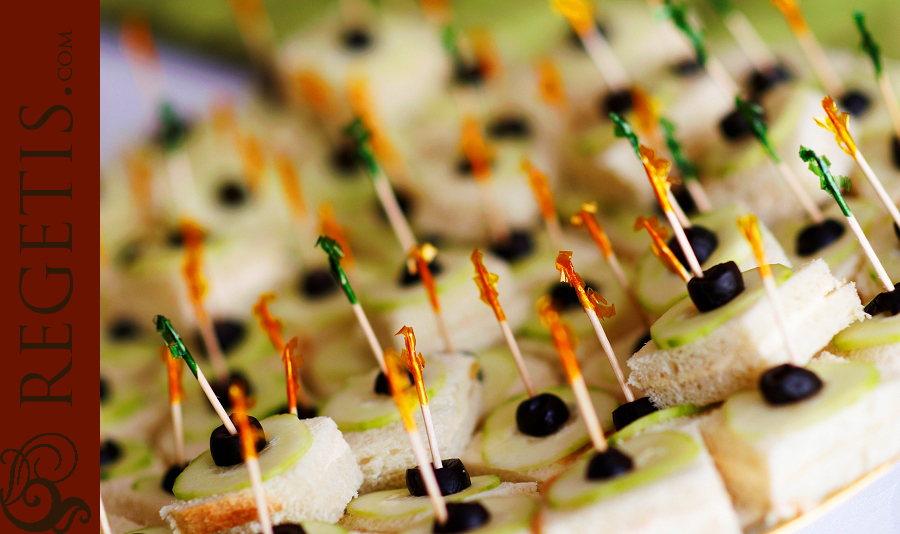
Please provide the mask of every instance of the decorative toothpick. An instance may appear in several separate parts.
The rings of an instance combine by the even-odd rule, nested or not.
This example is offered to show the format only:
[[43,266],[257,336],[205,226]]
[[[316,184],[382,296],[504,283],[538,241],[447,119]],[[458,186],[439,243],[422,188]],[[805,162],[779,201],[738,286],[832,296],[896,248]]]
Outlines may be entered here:
[[246,402],[243,391],[237,384],[233,384],[228,388],[233,408],[234,417],[239,429],[242,446],[242,455],[248,472],[257,509],[261,529],[264,534],[273,534],[273,528],[263,485],[261,470],[256,449],[257,434],[250,425],[247,413]]
[[776,58],[744,13],[734,7],[729,0],[711,0],[713,6],[721,17],[724,24],[756,71],[763,72],[779,63]]
[[184,360],[188,368],[197,380],[202,390],[207,397],[228,432],[233,435],[237,433],[237,429],[229,418],[227,413],[213,391],[208,381],[178,334],[165,316],[158,315],[153,318],[156,329],[166,343],[173,358]]
[[526,157],[523,157],[521,167],[528,175],[530,185],[537,201],[543,218],[547,226],[548,233],[551,239],[551,243],[553,247],[558,249],[563,245],[564,239],[555,206],[554,196],[549,186],[547,176],[533,165]]
[[834,177],[830,171],[830,162],[827,157],[818,155],[811,149],[801,146],[800,151],[800,158],[809,164],[810,170],[820,178],[821,188],[831,195],[836,202],[847,220],[848,224],[862,247],[886,291],[894,291],[894,286],[888,274],[872,248],[869,242],[845,201],[841,193],[841,189],[849,189],[851,183],[848,178],[841,176]]
[[470,165],[472,174],[479,186],[480,198],[484,214],[488,224],[493,243],[504,243],[509,240],[510,230],[504,215],[504,211],[493,189],[491,166],[494,151],[488,146],[481,133],[479,123],[474,117],[469,116],[464,119],[462,127],[461,148]]
[[590,288],[586,288],[584,281],[575,270],[571,260],[572,251],[560,251],[556,259],[555,265],[560,274],[559,281],[563,283],[567,283],[574,288],[607,357],[626,399],[629,403],[634,400],[634,395],[625,380],[624,375],[607,336],[599,320],[615,316],[615,305],[608,305],[607,301],[598,293]]
[[422,354],[416,351],[416,340],[413,328],[404,325],[394,336],[404,336],[405,347],[401,353],[401,358],[406,362],[406,366],[412,374],[419,401],[432,458],[432,463],[435,469],[439,469],[443,467],[437,438],[430,410],[428,397],[423,378],[424,360]]
[[509,326],[504,312],[499,302],[496,285],[499,279],[498,275],[489,272],[483,263],[483,254],[475,247],[471,256],[471,260],[475,269],[475,275],[473,279],[479,289],[480,299],[492,309],[499,324],[502,332],[515,361],[518,370],[529,396],[533,397],[537,394],[516,340]]
[[786,352],[790,361],[795,364],[799,364],[795,353],[792,349],[782,300],[776,285],[771,266],[767,260],[757,217],[752,214],[738,218],[737,224],[741,232],[750,245],[759,266],[759,273],[771,307],[774,314],[775,321],[781,334]]
[[593,202],[584,202],[582,206],[570,219],[572,226],[579,228],[585,228],[598,247],[601,253],[609,265],[620,286],[626,294],[645,326],[649,329],[652,323],[647,313],[640,304],[635,292],[629,283],[620,263],[603,228],[596,220],[597,204]]
[[585,49],[609,88],[614,91],[623,89],[631,85],[631,80],[627,73],[614,54],[609,44],[597,28],[592,8],[586,0],[550,0],[551,7],[556,13],[565,17],[571,25],[583,44]]
[[183,274],[187,285],[189,296],[198,326],[212,365],[219,380],[226,384],[229,374],[226,362],[217,336],[212,318],[205,308],[204,302],[207,286],[202,270],[203,264],[203,241],[205,234],[205,230],[191,220],[185,220],[180,223],[179,228],[182,238],[185,251],[185,258],[183,264]]
[[[277,353],[282,355],[288,384],[287,388],[289,401],[288,405],[292,413],[296,413],[296,398],[298,393],[300,398],[300,405],[305,408],[309,406],[309,400],[299,380],[294,379],[292,356],[298,356],[299,339],[295,336],[290,342],[285,343],[283,337],[283,322],[272,315],[268,305],[277,297],[274,293],[266,293],[261,295],[257,303],[253,308],[252,312],[257,317],[258,325],[267,336]],[[293,397],[293,403],[289,400]]]
[[[677,220],[680,228],[690,228],[692,225],[676,199],[668,194],[672,182],[668,178],[668,170],[672,166],[663,158],[656,158],[655,151],[640,144],[638,138],[628,122],[616,113],[610,113],[610,117],[614,123],[614,133],[616,137],[627,139],[637,156],[641,161],[659,199],[659,194],[656,190],[656,183],[651,175],[651,171],[648,165],[653,162],[664,162],[659,165],[666,165],[666,174],[662,182],[663,187],[667,201],[668,208]],[[647,157],[652,153],[653,157],[652,161]]]
[[181,398],[184,392],[182,383],[183,373],[183,368],[181,360],[169,357],[169,348],[166,346],[160,346],[160,356],[167,368],[167,378],[170,409],[173,426],[173,438],[175,443],[176,457],[176,462],[179,466],[186,464],[186,459],[184,447],[183,416]]
[[843,151],[853,158],[866,177],[869,183],[875,191],[879,199],[896,224],[900,226],[900,212],[861,152],[855,144],[848,128],[849,114],[839,112],[831,96],[826,96],[822,101],[822,106],[826,114],[824,118],[814,118],[816,124],[834,134],[836,142]]
[[112,534],[111,528],[109,522],[108,516],[106,512],[101,491],[99,499],[99,515],[101,530],[103,534]]
[[307,221],[309,213],[301,185],[300,178],[293,163],[288,155],[282,152],[277,155],[275,159],[275,167],[289,211],[297,227],[298,234],[304,233],[301,229]]
[[651,245],[651,251],[663,264],[666,269],[680,276],[685,283],[690,279],[691,274],[677,258],[667,244],[668,232],[665,228],[660,226],[656,217],[645,218],[642,216],[638,216],[635,221],[633,228],[635,232],[646,229],[652,240]]
[[126,162],[128,174],[130,190],[133,202],[140,214],[140,217],[145,226],[150,226],[154,223],[153,206],[152,181],[153,175],[145,152],[140,151],[128,157]]
[[371,180],[396,236],[405,253],[416,245],[416,239],[401,209],[391,186],[387,175],[377,160],[369,141],[370,135],[369,131],[364,125],[361,119],[357,118],[343,131],[356,141],[358,155]]
[[568,107],[568,98],[566,94],[562,79],[556,66],[550,58],[544,58],[537,65],[538,86],[540,95],[543,101],[562,114]]
[[884,75],[880,48],[868,30],[865,25],[865,16],[863,12],[858,11],[854,13],[854,19],[857,27],[861,35],[861,48],[870,58],[873,64],[876,78],[882,98],[885,106],[888,110],[897,139],[900,139],[900,105],[888,78]]
[[400,412],[402,421],[410,442],[423,481],[435,514],[436,521],[440,524],[446,523],[448,516],[447,508],[432,465],[428,460],[428,456],[419,434],[417,425],[413,416],[413,407],[411,398],[406,393],[410,386],[408,378],[400,361],[401,357],[394,349],[388,349],[382,357],[386,364],[386,375],[389,382],[392,397]]
[[764,149],[771,161],[793,192],[795,196],[809,216],[816,224],[822,223],[825,218],[821,210],[808,193],[802,186],[791,168],[780,156],[770,141],[762,107],[757,104],[745,101],[739,97],[735,97],[735,102],[738,110],[750,126],[754,136]]
[[284,346],[282,354],[282,361],[285,367],[286,383],[286,389],[290,414],[298,415],[298,400],[300,406],[307,410],[311,406],[311,402],[306,393],[298,374],[294,372],[294,363],[295,359],[299,359],[299,364],[302,365],[302,357],[299,351],[299,340],[298,336],[293,336]]
[[846,90],[821,46],[810,29],[795,0],[770,0],[783,14],[791,30],[797,39],[809,63],[820,82],[829,94],[843,95]]
[[452,353],[454,350],[450,335],[443,316],[439,300],[437,287],[429,265],[437,255],[437,249],[427,243],[421,246],[417,246],[413,247],[408,256],[410,260],[409,269],[411,274],[418,274],[423,286],[427,293],[446,351]]
[[343,251],[341,247],[335,240],[321,235],[316,243],[328,256],[330,270],[335,279],[343,289],[366,336],[371,349],[382,371],[385,372],[385,364],[383,358],[383,352],[372,327],[352,288],[342,267],[340,261],[343,257]]
[[707,52],[705,45],[705,39],[701,30],[693,27],[689,19],[688,8],[684,5],[676,4],[671,0],[666,0],[660,11],[660,16],[671,20],[673,24],[685,37],[694,50],[696,60],[704,69],[707,74],[714,82],[727,101],[729,101],[739,93],[739,88],[718,59]]
[[658,122],[662,130],[666,145],[673,160],[681,175],[685,187],[690,194],[698,210],[702,213],[707,212],[713,207],[703,186],[698,177],[699,167],[688,158],[683,148],[675,135],[675,125],[666,118],[660,118]]
[[275,57],[277,46],[275,39],[275,32],[262,0],[230,0],[229,4],[233,15],[237,23],[239,31],[254,63],[260,65],[272,66]]
[[636,136],[626,121],[614,113],[609,114],[616,124],[615,129],[616,136],[627,138],[641,161],[659,204],[662,210],[673,229],[677,240],[690,267],[695,277],[703,278],[703,271],[691,246],[684,231],[685,224],[676,216],[670,196],[670,189],[669,172],[671,168],[670,162],[661,157],[657,157],[655,150],[640,144]]
[[569,330],[563,323],[557,311],[553,308],[551,298],[547,295],[543,295],[537,302],[537,310],[544,326],[550,331],[569,382],[572,389],[592,442],[594,448],[599,452],[605,452],[608,446],[605,436],[582,374],[569,337]]

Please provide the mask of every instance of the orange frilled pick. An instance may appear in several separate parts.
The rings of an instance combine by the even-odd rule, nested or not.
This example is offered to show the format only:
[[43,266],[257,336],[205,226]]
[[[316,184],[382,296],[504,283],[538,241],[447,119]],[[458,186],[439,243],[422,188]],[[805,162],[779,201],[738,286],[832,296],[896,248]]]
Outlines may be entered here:
[[416,340],[414,332],[412,328],[408,326],[403,326],[395,335],[403,335],[405,347],[401,353],[401,359],[412,374],[419,399],[420,404],[424,406],[428,406],[428,400],[427,393],[424,386],[423,371],[425,363],[421,353],[416,352]]
[[307,207],[300,184],[300,178],[297,173],[292,161],[286,154],[281,153],[276,156],[275,164],[277,172],[290,209],[296,218],[302,218],[306,216],[307,212]]
[[399,161],[399,156],[390,142],[375,111],[371,101],[366,80],[362,78],[355,78],[350,80],[348,90],[348,97],[355,115],[359,117],[369,134],[369,142],[379,161],[386,165],[396,165]]
[[633,104],[633,112],[636,124],[639,130],[645,135],[649,135],[656,131],[659,119],[657,105],[649,95],[638,86],[634,86],[630,91]]
[[595,216],[598,210],[596,202],[584,202],[580,210],[571,217],[570,221],[573,226],[577,228],[584,227],[597,245],[604,257],[609,258],[612,254],[612,247],[609,239],[602,227],[596,220]]
[[386,368],[386,374],[390,387],[392,397],[400,412],[404,426],[407,431],[413,431],[417,430],[417,425],[413,416],[414,406],[411,397],[406,393],[410,386],[407,375],[404,371],[404,367],[401,356],[393,349],[389,348],[384,351],[383,357]]
[[572,255],[572,251],[560,251],[556,260],[556,267],[560,274],[560,282],[567,283],[575,289],[581,303],[583,307],[594,311],[600,319],[613,317],[616,313],[614,305],[608,305],[607,301],[598,293],[590,288],[586,288],[583,280],[575,270],[571,260]]
[[158,61],[158,55],[151,29],[149,23],[143,18],[130,16],[124,19],[121,28],[121,36],[123,44],[127,52],[136,56],[144,60],[153,61]]
[[557,310],[553,307],[551,298],[546,294],[538,299],[536,306],[541,322],[550,332],[559,353],[560,358],[567,376],[570,383],[578,379],[581,375],[580,367],[574,352],[574,338],[570,337],[571,330],[561,319]]
[[498,275],[489,272],[483,263],[483,255],[478,248],[475,248],[471,256],[471,260],[475,269],[475,275],[474,280],[479,289],[481,300],[492,308],[498,321],[505,321],[506,317],[498,300],[498,293],[496,289],[496,285],[499,279]]
[[181,402],[181,398],[184,396],[183,379],[184,368],[181,359],[171,357],[168,346],[164,345],[160,347],[160,356],[167,368],[167,376],[169,400],[170,404],[176,404]]
[[595,23],[592,8],[585,0],[550,0],[552,9],[557,13],[565,17],[578,35],[583,36],[592,30]]
[[436,257],[437,249],[428,243],[421,246],[414,246],[410,252],[409,257],[412,261],[411,266],[414,268],[410,270],[412,274],[418,274],[422,283],[425,288],[432,307],[435,312],[440,312],[440,304],[436,284],[432,273],[428,264]]
[[540,61],[537,66],[538,84],[541,97],[547,104],[561,109],[567,107],[567,98],[562,81],[561,77],[555,65],[551,59],[547,58]]
[[526,158],[523,158],[521,165],[523,170],[528,173],[530,185],[538,202],[541,213],[545,220],[551,220],[556,218],[556,211],[553,193],[551,191],[549,186],[547,177]]
[[355,259],[347,236],[344,230],[338,222],[335,216],[334,209],[330,203],[324,202],[319,206],[319,234],[324,235],[334,240],[340,245],[344,255],[341,261],[342,265],[348,268],[352,268],[355,264]]
[[251,191],[256,191],[261,183],[266,164],[265,158],[262,147],[255,135],[250,134],[243,137],[238,140],[239,150],[245,175],[246,175],[248,187]]
[[202,272],[202,263],[203,241],[205,234],[204,229],[194,222],[189,220],[185,220],[180,223],[179,228],[185,250],[185,259],[183,265],[183,273],[187,282],[191,300],[196,305],[202,303],[207,290],[207,285]]
[[304,69],[296,72],[292,77],[299,98],[302,98],[316,113],[322,117],[328,117],[332,115],[337,106],[334,91],[326,81],[314,71]]
[[493,156],[492,151],[485,141],[481,133],[478,122],[475,118],[470,116],[464,119],[462,129],[461,148],[463,153],[471,165],[472,173],[476,180],[482,181],[490,178],[490,164]]
[[496,78],[501,74],[502,69],[502,65],[491,35],[484,29],[477,29],[471,32],[471,41],[474,55],[480,71],[486,80]]
[[782,13],[791,28],[795,33],[800,34],[807,33],[809,29],[804,17],[795,0],[770,0],[772,4],[776,6]]
[[276,300],[276,294],[269,292],[261,295],[257,303],[253,308],[253,313],[257,318],[259,326],[267,335],[270,341],[277,351],[281,352],[284,347],[284,342],[282,334],[283,328],[283,323],[272,315],[268,307],[269,302]]
[[757,217],[752,214],[738,218],[737,224],[741,232],[745,238],[750,244],[760,269],[760,274],[763,278],[772,276],[772,270],[770,265],[767,260]]
[[642,216],[638,216],[635,221],[633,229],[638,232],[642,229],[646,229],[652,239],[651,250],[669,271],[680,276],[683,280],[687,281],[690,277],[690,275],[665,242],[669,236],[666,228],[661,226],[656,217],[645,218]]
[[834,134],[836,142],[843,151],[852,157],[856,157],[857,149],[848,127],[849,113],[840,113],[834,101],[830,96],[826,96],[822,101],[822,105],[827,117],[819,118],[814,118],[816,124]]
[[229,395],[232,401],[233,417],[239,432],[241,439],[244,459],[257,459],[256,442],[258,433],[250,426],[247,411],[247,403],[243,389],[238,384],[231,384],[229,388]]
[[658,157],[655,150],[644,145],[640,145],[639,150],[642,162],[655,194],[660,205],[664,212],[668,212],[672,211],[672,206],[668,196],[669,180],[669,173],[671,169],[671,163],[663,157]]

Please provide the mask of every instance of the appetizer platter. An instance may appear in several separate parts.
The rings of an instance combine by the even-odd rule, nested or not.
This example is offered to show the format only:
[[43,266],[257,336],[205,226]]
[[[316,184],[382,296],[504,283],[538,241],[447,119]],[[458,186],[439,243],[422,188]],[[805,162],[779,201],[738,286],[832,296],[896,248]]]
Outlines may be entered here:
[[[737,6],[720,0],[702,8],[675,0],[595,5],[586,0],[556,0],[515,14],[521,44],[510,38],[509,28],[466,25],[449,0],[394,1],[342,0],[287,37],[276,37],[271,14],[259,0],[232,0],[229,4],[253,68],[252,90],[218,99],[203,113],[187,113],[174,104],[149,25],[139,18],[122,21],[119,40],[152,130],[101,165],[100,437],[102,526],[104,534],[489,533],[796,533],[894,470],[900,461],[900,156],[899,50],[882,50],[862,11],[846,17],[846,31],[859,35],[858,49],[823,48],[794,0],[771,0],[796,42],[767,43]],[[729,39],[706,40],[704,28],[726,27]],[[554,37],[538,48],[526,38],[529,31]]]

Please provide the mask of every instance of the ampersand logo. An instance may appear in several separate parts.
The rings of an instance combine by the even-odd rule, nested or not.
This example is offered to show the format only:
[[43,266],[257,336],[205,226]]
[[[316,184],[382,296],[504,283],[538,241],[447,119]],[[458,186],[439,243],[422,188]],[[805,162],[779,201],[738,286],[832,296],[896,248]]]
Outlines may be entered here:
[[58,433],[44,433],[31,438],[19,449],[7,449],[0,453],[0,466],[8,466],[8,486],[0,489],[0,507],[7,518],[23,532],[46,532],[51,530],[58,534],[66,533],[76,519],[86,525],[91,519],[91,509],[85,501],[76,497],[63,498],[57,484],[67,479],[74,472],[78,458],[77,451],[71,439]]

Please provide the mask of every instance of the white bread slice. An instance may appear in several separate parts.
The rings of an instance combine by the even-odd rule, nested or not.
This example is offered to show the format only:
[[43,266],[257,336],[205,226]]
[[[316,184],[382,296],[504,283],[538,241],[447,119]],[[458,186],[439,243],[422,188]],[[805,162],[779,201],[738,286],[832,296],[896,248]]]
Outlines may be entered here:
[[[446,374],[444,384],[433,398],[428,399],[442,458],[460,457],[471,438],[481,407],[482,385],[477,379],[478,365],[474,357],[461,354],[434,355],[443,362]],[[416,466],[416,461],[410,448],[407,435],[399,419],[382,427],[361,431],[344,432],[344,438],[355,455],[364,476],[364,480],[359,490],[363,494],[383,489],[402,487],[405,483],[406,470]],[[421,412],[416,409],[415,414],[422,440],[426,440]]]
[[593,534],[740,534],[741,530],[735,512],[722,482],[696,428],[690,424],[678,430],[690,436],[699,444],[699,454],[691,463],[677,472],[598,502],[575,508],[554,509],[546,506],[541,512],[539,532],[543,534],[570,534],[578,532],[589,532]]
[[[356,496],[363,477],[356,460],[333,420],[324,416],[301,421],[308,427],[313,439],[310,449],[296,462],[281,474],[263,482],[273,524],[318,521],[334,523],[342,516],[347,503]],[[247,534],[259,531],[258,513],[251,487],[239,491],[179,502],[160,509],[159,515],[166,520],[175,534],[210,534],[220,532],[232,534]]]
[[767,435],[754,439],[738,435],[729,428],[723,410],[718,410],[700,424],[703,436],[729,491],[744,527],[754,525],[771,526],[809,511],[825,498],[900,454],[900,381],[896,378],[885,380],[856,401],[835,412],[829,418],[793,430],[787,434]]
[[[108,513],[108,519],[111,530],[113,534],[117,534],[132,531],[141,527],[141,525],[121,516]],[[105,499],[104,501],[104,507],[105,505]]]
[[[366,517],[347,513],[341,519],[338,524],[349,530],[362,532],[389,533],[400,532],[429,520],[433,517],[433,512],[430,507],[423,512],[394,518],[382,518]],[[462,502],[477,500],[494,497],[506,497],[518,495],[538,496],[538,486],[535,482],[517,483],[502,482],[499,486],[489,490],[473,494],[462,499]]]
[[164,491],[161,486],[162,474],[158,471],[153,474],[133,477],[125,477],[101,484],[101,493],[108,513],[120,516],[140,525],[149,526],[160,526],[165,524],[159,514],[160,509],[175,502],[176,498],[171,494]]
[[[760,374],[768,368],[788,361],[780,331],[775,322],[768,299],[764,297],[705,336],[682,346],[661,351],[652,340],[626,362],[630,370],[629,384],[644,390],[659,408],[685,404],[703,406],[723,400],[736,391],[753,387]],[[853,322],[865,318],[854,284],[834,279],[824,261],[817,259],[796,269],[792,276],[778,287],[784,309],[790,340],[798,365],[803,365],[828,343],[835,334]]]

